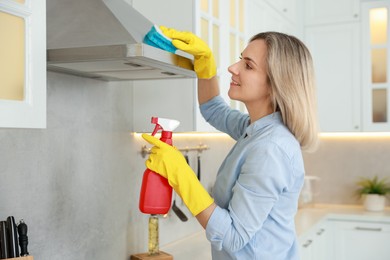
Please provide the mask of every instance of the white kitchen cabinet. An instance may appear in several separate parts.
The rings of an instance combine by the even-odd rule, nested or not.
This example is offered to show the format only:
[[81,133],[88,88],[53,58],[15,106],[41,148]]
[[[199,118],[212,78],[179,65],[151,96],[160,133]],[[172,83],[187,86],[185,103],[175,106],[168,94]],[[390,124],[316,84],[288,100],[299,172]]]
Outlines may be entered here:
[[365,260],[369,259],[382,260],[386,260],[390,259],[390,251],[389,247],[390,235],[390,222],[373,221],[365,220],[359,221],[330,219],[329,221],[333,228],[332,246],[334,247],[335,258],[330,258],[328,259],[350,260],[348,259],[359,260]]
[[283,16],[289,20],[291,21],[289,22],[295,23],[297,20],[298,6],[298,0],[266,0],[267,3]]
[[305,0],[304,8],[305,18],[305,25],[317,25],[333,23],[352,22],[360,20],[360,0],[341,0],[343,1],[335,0],[315,0],[317,1],[309,0]]
[[335,259],[333,256],[333,251],[331,247],[331,239],[332,237],[331,228],[326,220],[323,220],[317,224],[313,227],[305,234],[299,237],[299,245],[301,260],[314,260],[312,259],[320,260],[324,260]]
[[305,0],[304,4],[305,28],[304,33],[305,35],[304,40],[308,47],[312,55],[315,68],[317,88],[318,112],[320,127],[320,132],[357,132],[362,131],[361,113],[361,69],[360,4],[360,0],[345,0],[341,1],[333,0],[321,0],[315,1]]
[[390,56],[389,52],[390,46],[389,33],[390,21],[389,16],[390,5],[389,1],[372,1],[362,3],[362,57],[362,85],[363,125],[365,131],[390,131],[390,86],[389,82],[390,68],[389,64]]
[[4,25],[0,27],[1,46],[0,53],[0,75],[1,80],[0,87],[0,127],[21,128],[46,128],[46,26],[45,22],[46,12],[46,1],[42,0],[10,0],[0,2],[0,24]]
[[289,4],[295,6],[288,8],[295,11],[290,11],[294,14],[290,16],[283,15],[283,10],[289,7],[282,7],[288,5],[283,5],[284,1],[268,1],[248,0],[248,18],[247,25],[248,35],[252,36],[260,32],[269,31],[276,31],[293,35],[298,36],[296,37],[301,38],[302,28],[302,22],[298,14],[299,1],[289,1]]
[[361,131],[361,106],[360,83],[361,79],[360,68],[360,23],[352,22],[354,23],[345,23],[310,26],[306,26],[305,31],[305,41],[312,55],[316,74],[318,105],[318,112],[321,132],[350,132]]

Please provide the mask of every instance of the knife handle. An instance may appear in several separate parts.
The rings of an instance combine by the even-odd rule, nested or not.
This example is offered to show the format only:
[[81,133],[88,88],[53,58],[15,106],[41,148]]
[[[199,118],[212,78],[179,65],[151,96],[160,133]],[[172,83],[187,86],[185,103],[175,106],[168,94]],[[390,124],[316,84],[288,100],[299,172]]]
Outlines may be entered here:
[[17,234],[17,228],[14,217],[13,216],[9,216],[7,219],[8,239],[9,257],[12,258],[19,257],[19,252]]
[[0,259],[4,259],[9,258],[8,249],[8,237],[7,226],[7,222],[5,221],[0,221]]
[[20,255],[21,256],[25,256],[29,255],[27,247],[28,245],[28,238],[27,234],[28,228],[26,224],[25,224],[23,220],[20,220],[20,221],[17,227],[19,236],[19,245],[21,250]]
[[200,154],[198,154],[197,159],[197,165],[198,163],[197,167],[198,165],[197,172],[197,177],[200,182],[201,178],[201,165]]

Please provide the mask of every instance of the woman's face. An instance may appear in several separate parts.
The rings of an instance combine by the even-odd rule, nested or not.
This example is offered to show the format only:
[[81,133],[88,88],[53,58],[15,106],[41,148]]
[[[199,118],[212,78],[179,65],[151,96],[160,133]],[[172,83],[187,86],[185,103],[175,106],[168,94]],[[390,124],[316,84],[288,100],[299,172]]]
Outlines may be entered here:
[[263,39],[251,41],[242,53],[240,60],[236,63],[231,65],[228,70],[232,75],[230,87],[228,94],[231,99],[241,101],[248,107],[255,105],[257,107],[260,105],[266,107],[270,107],[269,87],[266,62],[267,51],[267,47]]

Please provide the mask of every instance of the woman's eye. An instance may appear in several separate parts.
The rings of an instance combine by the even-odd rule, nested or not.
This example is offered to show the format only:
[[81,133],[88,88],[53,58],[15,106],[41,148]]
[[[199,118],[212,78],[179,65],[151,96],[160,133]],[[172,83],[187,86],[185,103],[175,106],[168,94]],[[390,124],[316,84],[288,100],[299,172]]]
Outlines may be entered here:
[[239,59],[244,62],[245,62],[245,68],[247,69],[251,69],[253,68],[249,65],[248,61],[247,63],[245,59],[244,61],[242,56],[240,56]]
[[245,63],[245,68],[248,69],[252,69],[252,67],[247,63]]

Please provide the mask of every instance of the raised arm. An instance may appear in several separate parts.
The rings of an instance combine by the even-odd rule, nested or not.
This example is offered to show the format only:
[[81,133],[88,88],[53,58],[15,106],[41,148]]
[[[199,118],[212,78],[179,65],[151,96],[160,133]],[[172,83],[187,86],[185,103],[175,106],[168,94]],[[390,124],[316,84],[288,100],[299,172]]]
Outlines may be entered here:
[[198,101],[200,105],[208,101],[214,97],[219,95],[220,93],[217,77],[213,76],[215,77],[213,77],[209,79],[198,79]]

